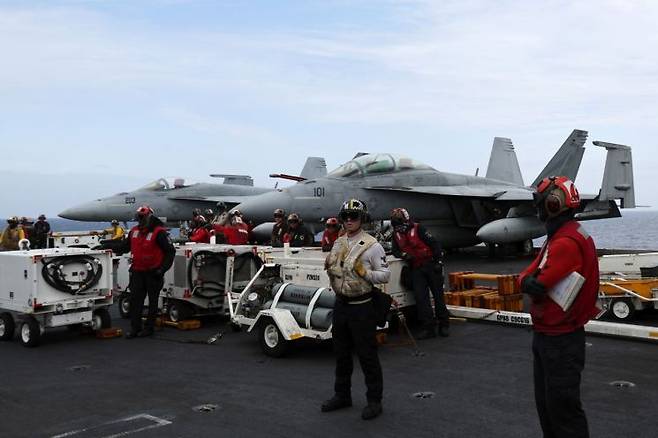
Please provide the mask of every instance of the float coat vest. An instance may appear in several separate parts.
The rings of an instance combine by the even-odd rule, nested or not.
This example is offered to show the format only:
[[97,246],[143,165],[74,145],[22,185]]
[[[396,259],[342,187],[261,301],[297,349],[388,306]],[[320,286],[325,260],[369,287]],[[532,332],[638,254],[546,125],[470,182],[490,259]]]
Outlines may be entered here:
[[401,251],[413,257],[411,264],[413,268],[419,267],[432,260],[433,256],[431,248],[419,237],[418,228],[418,224],[414,223],[407,233],[395,232],[394,236]]
[[3,247],[7,250],[19,250],[19,241],[25,238],[25,234],[21,227],[18,226],[14,228],[7,227],[3,233],[0,239]]
[[347,235],[343,235],[336,240],[332,250],[327,259],[327,270],[330,280],[331,286],[335,293],[351,298],[368,294],[373,290],[373,285],[367,280],[363,278],[356,273],[355,266],[362,254],[378,241],[367,233],[362,233],[360,241],[354,244],[351,251]]
[[161,232],[166,232],[165,228],[161,226],[157,226],[151,231],[141,230],[137,225],[130,230],[130,245],[132,256],[132,270],[141,272],[154,270],[161,267],[164,259],[164,254],[162,250],[158,245],[156,241],[157,235]]
[[227,241],[227,244],[232,245],[244,245],[248,243],[249,239],[249,230],[247,225],[243,223],[236,224],[224,227],[223,231]]
[[[573,303],[566,312],[548,296],[533,301],[531,308],[531,313],[534,329],[539,332],[551,335],[562,334],[572,332],[582,327],[591,319],[599,313],[596,303],[599,289],[599,275],[598,260],[594,244],[592,239],[578,222],[572,221],[563,225],[547,243],[543,251],[538,255],[538,259],[543,258],[545,253],[550,246],[552,240],[566,237],[576,242],[580,250],[582,259],[582,267],[578,272],[584,277],[585,281]],[[533,274],[525,272],[521,275]]]

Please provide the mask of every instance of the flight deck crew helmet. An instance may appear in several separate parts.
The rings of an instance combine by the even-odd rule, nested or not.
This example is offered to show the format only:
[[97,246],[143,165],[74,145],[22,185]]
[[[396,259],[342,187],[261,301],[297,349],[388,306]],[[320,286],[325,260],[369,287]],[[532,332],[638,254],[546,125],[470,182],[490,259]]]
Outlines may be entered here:
[[580,200],[579,193],[574,183],[568,178],[564,176],[552,176],[543,179],[539,184],[534,195],[535,206],[540,210],[540,217],[542,212],[545,214],[546,218],[556,217],[563,212],[580,207]]
[[201,215],[201,210],[198,208],[194,208],[192,212],[192,216],[195,217]]
[[393,226],[399,225],[410,222],[410,216],[407,210],[403,208],[395,208],[391,210],[390,219]]
[[285,212],[283,209],[279,208],[278,208],[274,210],[273,215],[274,218],[281,218],[285,217]]
[[38,216],[38,220],[46,220],[46,216],[43,214],[42,214]]
[[362,201],[357,199],[350,199],[343,204],[339,213],[339,217],[342,222],[346,222],[349,218],[353,220],[358,219],[362,222],[370,222],[370,216],[368,212],[366,204]]
[[301,222],[301,220],[298,214],[296,213],[292,213],[288,216],[287,221],[290,223],[297,223]]
[[205,212],[208,217],[212,217],[214,215],[214,211],[210,208],[207,208],[205,211]]
[[339,227],[339,223],[337,219],[338,218],[332,217],[327,219],[325,224],[327,228],[332,227],[337,228]]
[[18,224],[19,220],[18,217],[14,216],[7,218],[7,223],[10,224]]
[[115,219],[114,218],[111,222],[112,227],[113,226],[115,226],[119,225],[119,221]]
[[137,217],[138,216],[146,216],[154,214],[154,213],[153,209],[149,206],[145,204],[141,206],[136,210]]

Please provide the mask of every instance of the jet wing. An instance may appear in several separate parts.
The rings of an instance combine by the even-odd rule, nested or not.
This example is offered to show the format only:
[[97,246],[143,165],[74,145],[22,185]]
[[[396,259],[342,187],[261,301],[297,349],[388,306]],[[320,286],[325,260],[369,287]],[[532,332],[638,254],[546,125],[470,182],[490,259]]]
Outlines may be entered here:
[[533,201],[533,190],[522,188],[493,185],[453,185],[451,186],[434,186],[380,187],[367,187],[366,190],[375,190],[425,194],[449,197],[476,198],[485,198],[503,201]]

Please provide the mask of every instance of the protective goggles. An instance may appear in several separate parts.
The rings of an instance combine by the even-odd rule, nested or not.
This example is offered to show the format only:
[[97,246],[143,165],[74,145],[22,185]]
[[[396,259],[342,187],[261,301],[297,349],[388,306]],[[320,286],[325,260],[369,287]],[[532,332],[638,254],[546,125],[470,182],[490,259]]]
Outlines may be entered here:
[[345,212],[341,212],[340,215],[340,219],[344,222],[349,221],[347,220],[355,221],[360,220],[361,216],[361,213],[356,211],[349,211]]

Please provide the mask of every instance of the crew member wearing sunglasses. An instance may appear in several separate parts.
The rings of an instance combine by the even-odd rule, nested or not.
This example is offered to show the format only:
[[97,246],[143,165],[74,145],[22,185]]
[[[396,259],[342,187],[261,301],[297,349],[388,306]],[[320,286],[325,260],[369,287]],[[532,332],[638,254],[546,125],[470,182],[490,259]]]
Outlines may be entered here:
[[386,284],[390,277],[390,271],[387,265],[385,251],[376,239],[362,230],[362,225],[370,220],[366,206],[361,200],[351,199],[343,204],[339,214],[345,233],[336,240],[325,264],[332,288],[336,294],[336,298],[333,316],[332,335],[336,357],[334,396],[322,404],[322,411],[327,412],[351,406],[351,376],[353,369],[352,355],[355,350],[365,377],[367,405],[363,410],[361,415],[364,420],[371,420],[382,413],[383,376],[377,352],[376,332],[377,317],[373,298],[376,284]]
[[305,247],[312,246],[314,242],[314,238],[310,231],[303,224],[299,215],[295,213],[291,213],[288,217],[288,230],[283,238],[283,243],[289,243],[291,247]]
[[285,210],[278,208],[273,212],[274,224],[272,229],[271,240],[271,245],[274,247],[283,247],[283,239],[288,230],[287,224],[285,220]]

